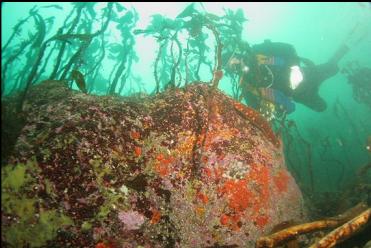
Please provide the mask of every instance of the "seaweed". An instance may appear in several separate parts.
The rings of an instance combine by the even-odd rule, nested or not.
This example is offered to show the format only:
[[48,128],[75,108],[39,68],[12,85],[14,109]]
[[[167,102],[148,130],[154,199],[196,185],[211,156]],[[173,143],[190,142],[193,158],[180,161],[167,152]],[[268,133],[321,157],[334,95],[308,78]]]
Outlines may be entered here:
[[[154,92],[157,93],[170,87],[180,87],[187,84],[193,80],[200,80],[200,71],[203,65],[207,67],[212,75],[210,82],[216,88],[222,76],[223,62],[224,57],[222,53],[229,53],[234,47],[229,45],[224,48],[222,44],[238,44],[242,43],[241,36],[243,22],[247,20],[243,16],[242,10],[237,10],[236,14],[231,10],[227,9],[224,16],[217,16],[206,11],[202,4],[198,4],[204,9],[201,11],[197,10],[197,3],[192,3],[177,15],[175,19],[171,19],[158,14],[152,16],[152,22],[144,29],[138,29],[134,30],[134,34],[154,37],[158,43],[159,47],[155,61],[154,74],[156,85]],[[208,58],[210,43],[209,41],[210,33],[214,36],[216,45],[214,68]],[[178,39],[178,35],[187,33],[186,44]],[[177,54],[174,50],[174,42],[177,48]],[[234,37],[232,41],[230,37]],[[227,75],[232,77],[232,74]]]
[[117,60],[115,67],[111,72],[114,76],[110,84],[108,89],[107,94],[111,95],[115,93],[117,85],[120,80],[121,83],[119,91],[121,92],[129,75],[131,71],[131,66],[133,61],[139,61],[134,51],[135,40],[133,35],[131,32],[135,26],[138,19],[138,15],[134,8],[133,10],[128,11],[119,19],[117,23],[116,28],[120,31],[122,39],[121,44],[115,43],[108,46],[110,53],[109,58]]
[[[3,215],[7,216],[7,218],[15,218],[17,221],[3,229],[3,236],[5,243],[13,247],[27,246],[36,247],[46,245],[48,241],[54,239],[57,235],[58,231],[67,226],[73,225],[73,221],[61,212],[54,209],[45,209],[46,205],[31,194],[32,190],[40,187],[39,183],[33,175],[40,173],[40,169],[35,160],[30,160],[25,164],[19,163],[12,167],[10,165],[2,167],[2,194],[1,198]],[[53,195],[49,188],[48,194]],[[3,227],[8,224],[2,223]]]

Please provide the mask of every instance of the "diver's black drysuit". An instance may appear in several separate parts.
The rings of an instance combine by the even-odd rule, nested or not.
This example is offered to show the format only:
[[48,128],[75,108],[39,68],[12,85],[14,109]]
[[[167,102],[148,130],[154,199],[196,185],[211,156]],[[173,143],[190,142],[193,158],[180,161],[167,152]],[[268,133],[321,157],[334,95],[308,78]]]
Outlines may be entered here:
[[[289,44],[277,42],[265,41],[264,43],[252,46],[252,50],[255,55],[260,54],[267,56],[276,58],[276,60],[280,63],[265,65],[268,66],[274,76],[271,88],[279,90],[287,96],[292,98],[295,101],[303,104],[315,111],[320,112],[324,111],[327,107],[326,102],[318,95],[319,86],[327,79],[337,74],[339,70],[337,64],[339,61],[346,53],[349,49],[344,45],[340,47],[329,61],[323,64],[315,65],[312,61],[298,56],[293,46]],[[303,81],[294,90],[290,86],[290,75],[291,67],[296,65],[299,66],[301,61],[304,65],[301,69],[303,74]]]

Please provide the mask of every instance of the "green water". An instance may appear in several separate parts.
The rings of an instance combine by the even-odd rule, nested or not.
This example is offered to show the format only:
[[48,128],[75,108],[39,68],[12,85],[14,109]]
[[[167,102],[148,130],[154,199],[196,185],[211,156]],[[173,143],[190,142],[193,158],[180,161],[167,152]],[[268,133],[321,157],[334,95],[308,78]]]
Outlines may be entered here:
[[[366,149],[367,139],[371,134],[371,107],[353,100],[352,88],[348,83],[344,74],[339,74],[325,81],[320,88],[320,95],[326,100],[328,108],[322,113],[315,112],[300,104],[296,104],[296,111],[287,118],[295,121],[300,134],[296,133],[288,155],[291,161],[288,165],[302,189],[310,194],[316,195],[320,192],[341,192],[351,182],[355,180],[357,170],[370,162],[370,154]],[[206,3],[196,5],[199,10],[221,16],[225,13],[223,9],[236,10],[240,8],[248,20],[243,24],[242,39],[252,45],[268,40],[291,43],[299,55],[310,59],[317,63],[323,63],[331,56],[356,25],[361,33],[371,29],[371,8],[369,3]],[[46,24],[46,34],[43,41],[53,36],[69,14],[75,15],[71,3],[58,3],[58,6],[50,6],[56,3],[2,3],[2,48],[9,39],[17,23],[28,16],[32,7],[37,6],[34,10],[45,20],[53,17]],[[159,45],[153,36],[133,35],[135,40],[131,49],[136,54],[132,58],[132,64],[127,81],[121,92],[122,96],[136,93],[152,93],[156,86],[154,78],[154,64],[158,53]],[[137,19],[131,30],[146,29],[151,22],[151,16],[155,14],[174,19],[189,3],[122,3],[126,10],[113,9],[119,18],[129,11],[136,14]],[[117,62],[117,58],[109,59],[110,45],[121,42],[125,35],[118,30],[117,25],[111,22],[105,32],[104,40],[107,51],[96,79],[96,85],[91,93],[102,95],[107,93],[110,74]],[[361,66],[371,67],[371,34],[369,33],[362,41],[352,46],[350,51],[340,62],[339,67],[343,68],[351,61],[358,61]],[[5,62],[18,48],[22,41],[29,42],[29,36],[33,42],[38,31],[35,20],[31,17],[21,28],[19,33],[2,53],[2,70]],[[14,87],[15,79],[26,67],[30,68],[33,64],[27,64],[27,56],[36,57],[37,53],[31,53],[28,46],[8,68],[4,96]],[[91,27],[92,32],[99,30],[102,25],[102,14],[107,5],[106,3],[98,3],[90,7],[96,15]],[[206,43],[210,48],[206,55],[213,65],[215,41],[210,31],[206,30],[209,36]],[[227,94],[233,95],[232,87],[229,79],[225,76],[218,86]],[[44,72],[38,75],[38,80],[47,79],[55,64],[51,62],[45,65]],[[200,81],[210,81],[212,76],[206,65],[200,68]],[[179,34],[180,43],[185,47],[186,31]],[[85,72],[89,69],[82,60],[81,70]],[[85,52],[96,53],[97,49],[90,47]],[[52,42],[45,52],[45,57],[54,45]],[[51,56],[51,61],[56,60],[56,51]],[[81,18],[92,18],[86,12]],[[82,27],[79,33],[85,33]],[[69,61],[66,56],[63,61]]]

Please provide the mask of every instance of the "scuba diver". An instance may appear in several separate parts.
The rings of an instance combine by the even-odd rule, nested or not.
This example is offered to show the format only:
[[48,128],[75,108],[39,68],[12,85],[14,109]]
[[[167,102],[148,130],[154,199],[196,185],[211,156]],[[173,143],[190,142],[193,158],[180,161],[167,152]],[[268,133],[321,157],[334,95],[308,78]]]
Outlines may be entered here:
[[[276,117],[275,114],[282,115],[290,114],[295,110],[295,106],[294,102],[300,103],[317,112],[322,112],[328,107],[325,101],[319,94],[319,88],[323,82],[337,74],[339,70],[338,63],[348,51],[354,40],[350,43],[349,39],[339,47],[331,58],[325,63],[317,65],[307,58],[299,57],[296,52],[295,48],[290,44],[266,40],[261,44],[255,45],[245,50],[244,53],[237,55],[233,54],[229,59],[227,67],[233,71],[240,73],[240,85],[242,89],[242,95],[248,104],[259,111],[269,119]],[[358,43],[365,35],[355,41]],[[355,31],[353,30],[350,35]]]
[[266,114],[273,108],[277,108],[278,112],[292,113],[295,109],[295,105],[293,101],[301,103],[315,111],[320,112],[326,110],[326,102],[318,95],[319,86],[327,79],[335,75],[339,70],[337,65],[340,59],[348,52],[349,48],[345,45],[341,46],[328,62],[316,66],[311,60],[304,58],[298,56],[293,46],[287,43],[273,42],[267,39],[264,43],[252,46],[250,50],[244,55],[239,57],[234,57],[228,62],[228,66],[233,70],[242,72],[242,76],[240,82],[242,89],[242,94],[248,104]]

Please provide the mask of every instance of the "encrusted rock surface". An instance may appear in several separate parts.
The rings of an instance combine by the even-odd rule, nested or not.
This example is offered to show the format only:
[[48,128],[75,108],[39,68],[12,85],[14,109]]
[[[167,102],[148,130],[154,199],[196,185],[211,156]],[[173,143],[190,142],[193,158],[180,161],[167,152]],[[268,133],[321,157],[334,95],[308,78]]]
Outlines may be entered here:
[[256,239],[262,235],[269,233],[272,227],[284,221],[301,220],[305,217],[301,193],[284,163],[282,148],[267,124],[256,112],[236,102],[218,90],[212,90],[207,84],[195,83],[181,89],[171,89],[152,97],[128,98],[91,96],[67,90],[59,81],[46,81],[32,88],[25,105],[28,117],[8,164],[2,168],[2,244],[11,247],[33,246],[62,247],[253,247]]

